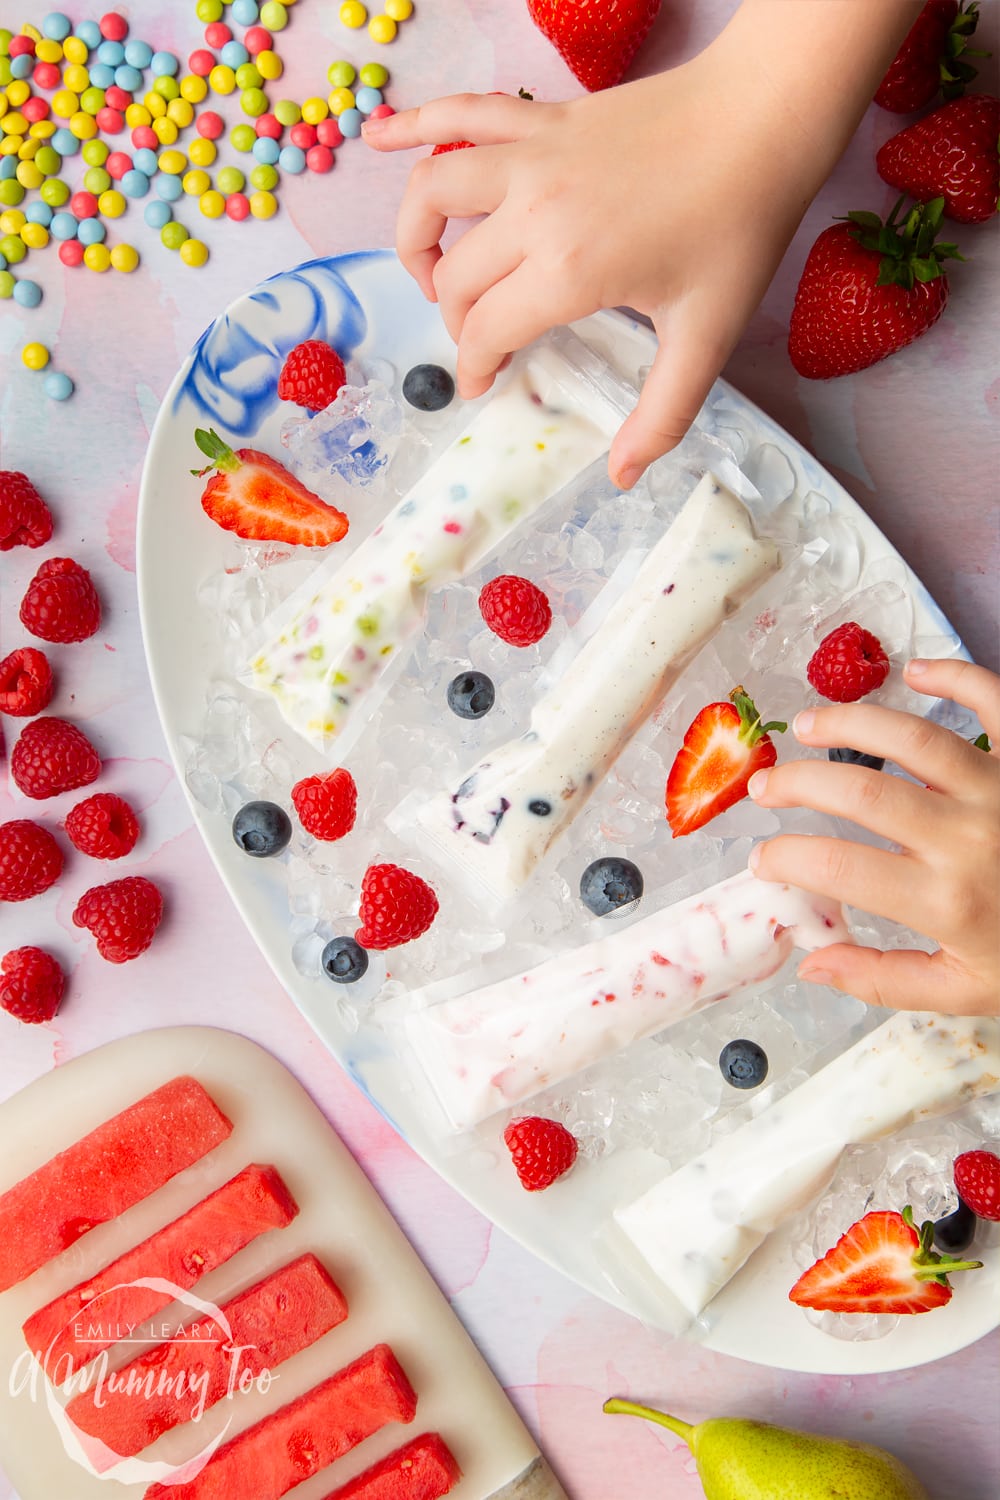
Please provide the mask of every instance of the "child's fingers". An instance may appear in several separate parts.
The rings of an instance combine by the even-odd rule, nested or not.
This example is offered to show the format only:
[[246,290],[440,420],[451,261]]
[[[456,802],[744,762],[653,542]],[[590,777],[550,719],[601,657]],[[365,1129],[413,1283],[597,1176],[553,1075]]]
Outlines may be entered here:
[[505,206],[501,206],[489,219],[469,229],[447,249],[434,268],[433,280],[443,319],[455,343],[459,343],[466,316],[471,308],[489,289],[516,269],[524,256],[517,238],[506,233]]
[[865,703],[827,705],[797,714],[792,727],[796,737],[802,744],[825,748],[846,746],[890,760],[922,782],[955,796],[973,796],[984,787],[984,774],[991,768],[981,752],[951,731],[920,716]]
[[790,761],[753,774],[749,784],[749,794],[758,805],[775,808],[804,807],[849,820],[879,836],[915,851],[938,845],[951,820],[950,803],[901,778],[855,765],[811,759]]
[[951,1011],[957,1013],[990,1014],[987,995],[972,980],[953,972],[946,956],[939,952],[932,955],[916,950],[896,950],[888,952],[847,944],[837,944],[811,953],[798,968],[799,977],[808,981],[831,986],[870,1005],[916,1011]]
[[496,171],[496,159],[487,148],[477,148],[495,170],[476,169],[467,159],[472,153],[466,151],[422,159],[414,167],[405,190],[397,218],[396,248],[403,265],[418,282],[429,300],[436,300],[431,273],[441,256],[440,241],[450,218],[470,218],[493,211],[504,198],[503,174]]
[[767,881],[789,883],[926,933],[934,929],[936,888],[915,858],[832,837],[797,835],[781,835],[755,846],[750,855],[750,866],[758,877]]
[[523,261],[514,271],[488,289],[469,311],[464,322],[458,348],[457,381],[463,399],[473,399],[489,388],[505,356],[527,345],[548,328],[570,320],[573,316],[555,296],[549,295],[530,261]]
[[908,685],[919,692],[955,701],[975,713],[995,748],[1000,743],[1000,678],[986,669],[967,661],[958,659],[926,660],[917,658],[908,663],[904,670]]
[[518,139],[541,124],[542,115],[549,113],[549,106],[503,94],[480,94],[467,93],[442,97],[378,121],[366,120],[362,131],[365,141],[380,151],[408,149],[424,145],[438,145],[457,140],[469,140],[478,145],[499,143]]

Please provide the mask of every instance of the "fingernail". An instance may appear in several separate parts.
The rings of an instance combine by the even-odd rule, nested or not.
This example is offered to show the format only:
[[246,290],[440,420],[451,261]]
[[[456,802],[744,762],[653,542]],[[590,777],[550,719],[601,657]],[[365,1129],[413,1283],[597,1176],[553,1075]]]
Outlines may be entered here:
[[614,482],[620,490],[626,491],[631,489],[641,476],[643,471],[641,466],[633,463],[627,465],[619,470]]
[[762,849],[763,845],[757,844],[751,850],[748,860],[748,868],[752,871],[756,870],[760,861]]
[[928,661],[921,659],[913,659],[906,665],[906,674],[912,676],[918,676],[926,673],[930,665]]
[[795,716],[792,727],[796,737],[800,739],[813,731],[816,713],[812,710],[805,710]]
[[751,777],[748,784],[748,792],[751,798],[756,799],[763,796],[766,790],[770,772],[766,769],[755,772]]
[[362,125],[362,136],[367,139],[376,134],[383,131],[387,125],[389,117],[382,117],[375,119],[368,118]]
[[811,967],[805,963],[798,968],[798,977],[805,981],[821,985],[829,985],[834,983],[834,975],[829,971],[820,967]]

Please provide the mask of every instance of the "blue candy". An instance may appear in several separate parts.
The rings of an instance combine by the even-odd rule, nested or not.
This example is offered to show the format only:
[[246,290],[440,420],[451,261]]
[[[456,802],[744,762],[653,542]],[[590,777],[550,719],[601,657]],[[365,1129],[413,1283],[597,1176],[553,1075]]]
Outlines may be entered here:
[[10,70],[11,78],[15,80],[23,80],[31,77],[35,64],[34,54],[26,54],[22,53],[10,60]]
[[137,68],[123,63],[115,68],[114,81],[116,86],[127,92],[134,93],[142,87],[143,80],[141,71]]
[[252,153],[256,160],[262,164],[273,165],[278,162],[281,150],[277,141],[269,137],[258,137],[252,149]]
[[181,177],[177,175],[159,173],[155,180],[155,187],[158,197],[166,203],[176,202],[183,194],[183,189]]
[[105,90],[113,85],[115,81],[115,67],[106,63],[97,62],[89,67],[89,78],[91,86]]
[[242,43],[232,40],[223,45],[220,54],[221,62],[235,70],[249,61],[250,55],[248,50]]
[[82,142],[67,127],[59,127],[48,142],[58,153],[63,158],[74,155],[81,149]]
[[154,199],[146,205],[143,216],[146,223],[155,230],[161,230],[172,218],[172,210],[167,202]]
[[148,194],[150,186],[149,176],[143,171],[134,168],[124,173],[119,183],[120,190],[127,198],[142,198]]
[[31,202],[25,211],[26,220],[49,228],[53,215],[51,206],[39,200]]
[[337,118],[337,123],[343,136],[347,138],[359,137],[361,133],[363,118],[359,108],[350,108],[343,111]]
[[102,221],[95,217],[89,217],[80,221],[77,232],[78,239],[86,246],[103,242],[106,237],[106,228]]
[[177,73],[179,66],[179,60],[174,54],[164,51],[158,51],[153,54],[150,62],[150,66],[154,76],[173,76]]
[[55,41],[62,42],[70,33],[72,26],[70,19],[63,13],[54,12],[47,15],[42,22],[41,29],[45,37]]
[[15,177],[17,169],[18,161],[16,154],[0,157],[0,181],[5,181]]
[[104,39],[97,48],[97,58],[98,62],[114,68],[124,63],[124,47],[121,42]]
[[73,213],[66,211],[59,211],[54,214],[49,227],[51,236],[59,240],[69,240],[77,237],[78,227],[78,221]]
[[74,390],[74,385],[69,376],[61,372],[51,371],[44,376],[44,389],[47,396],[51,399],[57,401],[64,401],[72,395]]
[[383,94],[378,88],[363,86],[356,91],[355,98],[357,109],[364,115],[369,115],[373,109],[383,103]]
[[135,168],[145,174],[148,178],[152,178],[158,172],[158,160],[157,153],[151,149],[146,147],[137,149],[133,154],[133,164]]
[[91,51],[99,47],[103,39],[98,22],[93,20],[86,20],[78,24],[75,33]]
[[234,0],[231,9],[233,18],[240,26],[251,26],[259,19],[259,8],[255,0]]
[[14,299],[21,307],[32,308],[38,306],[42,299],[42,291],[40,286],[35,282],[21,277],[15,284],[13,294]]
[[150,66],[153,54],[153,48],[147,43],[139,39],[130,39],[125,43],[124,52],[125,62],[130,66],[139,70],[143,70]]
[[278,159],[278,165],[282,171],[295,175],[305,171],[306,161],[305,153],[298,147],[294,145],[289,145],[281,149]]
[[7,262],[4,256],[0,252],[0,272],[6,271],[7,267]]

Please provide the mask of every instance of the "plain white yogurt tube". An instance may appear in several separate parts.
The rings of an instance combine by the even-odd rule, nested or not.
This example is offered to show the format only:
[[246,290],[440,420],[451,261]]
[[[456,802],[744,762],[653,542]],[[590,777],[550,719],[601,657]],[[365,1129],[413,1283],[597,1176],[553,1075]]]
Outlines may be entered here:
[[808,950],[851,939],[839,904],[792,886],[762,881],[747,870],[596,941],[557,955],[534,968],[466,994],[409,1012],[405,1021],[407,1042],[455,1130],[465,1129],[576,1073],[636,1040],[658,1032],[707,1005],[775,974],[795,947]]
[[645,559],[632,585],[611,609],[601,630],[585,643],[555,686],[535,705],[527,732],[493,751],[465,775],[456,789],[434,796],[416,812],[417,821],[428,837],[427,851],[474,877],[485,895],[501,904],[518,893],[553,843],[569,827],[607,771],[689,662],[725,621],[781,564],[775,543],[756,535],[751,516],[743,503],[711,474],[704,475],[668,530]]
[[900,1012],[774,1104],[614,1213],[614,1223],[626,1242],[622,1264],[626,1274],[637,1275],[647,1297],[661,1297],[669,1310],[677,1303],[696,1318],[775,1228],[816,1198],[831,1181],[844,1148],[879,1139],[919,1119],[949,1113],[970,1100],[1000,1089],[1000,1019]]

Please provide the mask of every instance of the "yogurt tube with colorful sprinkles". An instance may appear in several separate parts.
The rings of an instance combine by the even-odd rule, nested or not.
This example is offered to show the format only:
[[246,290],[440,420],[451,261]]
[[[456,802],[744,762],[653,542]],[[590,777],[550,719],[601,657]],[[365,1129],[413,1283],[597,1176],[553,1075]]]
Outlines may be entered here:
[[546,337],[516,359],[507,376],[463,430],[347,560],[328,565],[285,605],[249,662],[246,681],[274,697],[287,723],[322,750],[337,740],[340,750],[349,724],[354,735],[372,708],[371,694],[421,626],[428,592],[468,574],[504,539],[604,453],[636,396],[574,335],[563,329]]

